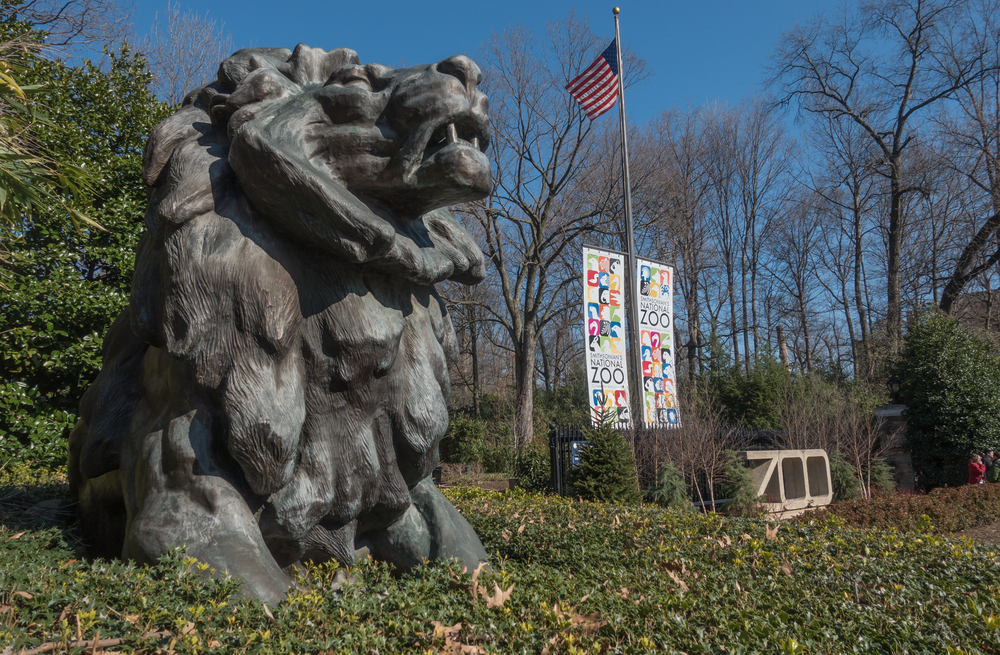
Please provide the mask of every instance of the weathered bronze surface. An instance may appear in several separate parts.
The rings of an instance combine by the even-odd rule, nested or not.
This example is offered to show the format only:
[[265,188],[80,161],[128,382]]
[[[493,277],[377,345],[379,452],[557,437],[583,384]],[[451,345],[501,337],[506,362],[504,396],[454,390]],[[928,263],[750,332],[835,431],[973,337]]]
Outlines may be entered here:
[[152,562],[181,543],[193,557],[245,580],[245,592],[271,603],[283,598],[291,581],[282,569],[306,560],[352,562],[359,548],[404,570],[427,558],[457,557],[472,568],[487,556],[475,532],[429,480],[447,424],[448,363],[457,348],[450,318],[433,284],[446,279],[475,284],[484,277],[484,258],[472,237],[443,207],[486,196],[493,182],[485,151],[490,139],[486,97],[476,89],[482,75],[474,62],[460,55],[434,64],[398,70],[361,62],[351,49],[325,51],[300,45],[294,49],[242,49],[220,65],[218,81],[191,92],[178,112],[157,126],[146,147],[143,176],[150,189],[145,231],[138,249],[129,309],[116,319],[104,343],[104,368],[81,402],[80,420],[70,438],[70,480],[91,554]]

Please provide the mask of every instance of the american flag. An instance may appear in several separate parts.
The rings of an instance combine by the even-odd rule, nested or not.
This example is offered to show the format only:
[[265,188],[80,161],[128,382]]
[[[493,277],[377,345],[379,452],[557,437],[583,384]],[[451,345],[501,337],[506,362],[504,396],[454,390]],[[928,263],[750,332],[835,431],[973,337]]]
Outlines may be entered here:
[[614,106],[618,96],[618,72],[616,39],[611,44],[587,69],[567,84],[566,88],[581,107],[591,121],[596,119]]

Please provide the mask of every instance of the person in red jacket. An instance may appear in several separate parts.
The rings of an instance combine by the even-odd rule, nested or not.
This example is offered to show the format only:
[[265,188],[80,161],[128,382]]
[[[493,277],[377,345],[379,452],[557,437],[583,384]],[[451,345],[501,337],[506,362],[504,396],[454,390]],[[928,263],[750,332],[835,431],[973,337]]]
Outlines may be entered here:
[[986,468],[982,461],[981,456],[977,454],[973,454],[968,465],[969,473],[968,484],[979,484],[983,482],[983,478]]

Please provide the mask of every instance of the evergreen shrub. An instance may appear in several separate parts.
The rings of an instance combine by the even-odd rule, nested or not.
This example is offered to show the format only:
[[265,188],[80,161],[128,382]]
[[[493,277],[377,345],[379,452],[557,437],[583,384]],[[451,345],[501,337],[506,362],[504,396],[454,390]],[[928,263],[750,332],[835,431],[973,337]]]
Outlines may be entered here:
[[460,414],[453,414],[450,418],[448,429],[440,444],[440,453],[441,461],[452,463],[473,463],[480,462],[484,451],[486,435],[486,425],[481,419]]
[[872,458],[870,474],[869,472],[871,489],[873,493],[893,493],[896,488],[896,482],[893,468],[881,457]]
[[694,506],[689,495],[686,483],[682,472],[671,462],[665,462],[658,478],[658,485],[650,491],[648,495],[653,502],[662,507],[679,509],[687,511],[694,511]]
[[833,496],[833,502],[858,499],[861,495],[860,481],[854,466],[847,462],[840,451],[836,450],[830,456],[830,471]]
[[730,516],[752,517],[761,515],[763,511],[762,497],[756,495],[756,487],[747,468],[743,464],[743,459],[739,454],[733,451],[725,451],[723,458],[723,482],[721,486],[721,492],[728,501],[723,506],[724,513]]
[[991,353],[991,344],[958,325],[956,319],[940,314],[922,316],[908,331],[898,370],[901,388],[900,399],[906,406],[907,436],[918,481],[926,488],[961,485],[967,481],[967,463],[970,452],[983,452],[1000,441],[1000,358]]
[[639,504],[642,499],[631,450],[621,433],[607,425],[586,431],[587,443],[581,450],[581,464],[571,471],[570,478],[574,495],[579,496],[585,500],[612,502],[624,504]]
[[517,479],[519,487],[531,491],[548,492],[551,487],[550,453],[548,447],[538,443],[532,443],[516,456],[514,463],[514,475]]

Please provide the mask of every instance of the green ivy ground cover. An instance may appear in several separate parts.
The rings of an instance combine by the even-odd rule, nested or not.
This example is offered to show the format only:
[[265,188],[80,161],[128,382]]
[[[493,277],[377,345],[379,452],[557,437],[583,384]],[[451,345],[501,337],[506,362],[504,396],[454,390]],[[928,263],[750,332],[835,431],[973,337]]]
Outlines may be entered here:
[[0,652],[21,652],[57,643],[52,652],[85,652],[73,640],[116,639],[106,651],[201,653],[637,653],[997,653],[1000,643],[1000,551],[968,541],[917,532],[855,530],[833,516],[816,523],[784,524],[776,531],[764,521],[707,517],[651,507],[624,508],[514,492],[504,494],[457,488],[447,493],[483,538],[496,570],[477,579],[443,563],[430,563],[397,580],[384,566],[365,561],[351,571],[358,584],[341,584],[344,574],[333,567],[313,567],[300,578],[301,589],[276,608],[238,598],[234,581],[206,581],[198,572],[200,565],[179,552],[150,568],[105,561],[87,562],[69,532],[54,528],[32,529],[14,516],[0,517]]

